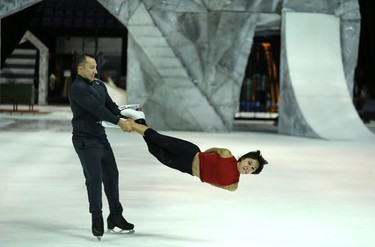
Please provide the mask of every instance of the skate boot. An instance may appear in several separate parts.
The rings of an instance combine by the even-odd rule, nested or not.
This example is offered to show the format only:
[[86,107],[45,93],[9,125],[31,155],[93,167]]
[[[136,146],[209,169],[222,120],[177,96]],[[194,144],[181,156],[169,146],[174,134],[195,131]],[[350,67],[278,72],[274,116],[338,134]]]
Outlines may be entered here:
[[134,225],[126,221],[124,217],[120,214],[110,214],[107,219],[108,229],[109,231],[113,231],[114,233],[114,228],[117,227],[121,229],[121,232],[125,230],[126,231],[128,231],[128,233],[133,233],[134,231]]
[[109,122],[105,121],[101,121],[101,125],[105,128],[121,128],[119,126]]
[[129,108],[130,109],[125,109],[121,111],[121,115],[134,120],[141,119],[145,119],[145,114],[141,111],[134,110]]
[[140,110],[142,106],[142,104],[130,104],[126,105],[123,105],[118,107],[119,110],[121,111],[127,109],[129,109]]
[[98,240],[100,240],[104,233],[104,224],[102,216],[101,218],[96,218],[92,219],[92,234],[98,238]]
[[129,108],[130,109],[125,109],[121,111],[121,115],[125,117],[133,119],[135,122],[143,125],[147,126],[147,124],[145,120],[145,116],[144,112],[138,110],[134,110]]

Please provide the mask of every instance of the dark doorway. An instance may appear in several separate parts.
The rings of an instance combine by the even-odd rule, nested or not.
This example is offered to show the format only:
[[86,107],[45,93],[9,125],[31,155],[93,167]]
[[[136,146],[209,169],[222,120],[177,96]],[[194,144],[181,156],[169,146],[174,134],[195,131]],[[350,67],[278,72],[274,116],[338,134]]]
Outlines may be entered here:
[[[81,0],[77,1],[67,0],[44,0],[37,4],[32,8],[33,12],[32,17],[28,22],[27,29],[49,48],[49,69],[48,73],[49,79],[48,95],[47,102],[50,104],[68,104],[67,90],[68,92],[70,85],[75,76],[74,56],[78,53],[84,52],[95,56],[98,63],[98,73],[97,77],[101,79],[105,76],[110,76],[117,86],[124,89],[126,88],[127,48],[127,40],[128,34],[127,29],[98,2],[94,0]],[[18,12],[15,17],[22,19],[22,13]],[[17,45],[20,40],[15,40]],[[15,49],[20,48],[15,45]]]
[[246,69],[245,75],[241,91],[240,98],[239,112],[237,114],[236,118],[241,119],[250,119],[254,120],[259,119],[276,119],[278,114],[279,94],[279,75],[280,53],[280,33],[269,33],[265,34],[261,33],[256,33]]

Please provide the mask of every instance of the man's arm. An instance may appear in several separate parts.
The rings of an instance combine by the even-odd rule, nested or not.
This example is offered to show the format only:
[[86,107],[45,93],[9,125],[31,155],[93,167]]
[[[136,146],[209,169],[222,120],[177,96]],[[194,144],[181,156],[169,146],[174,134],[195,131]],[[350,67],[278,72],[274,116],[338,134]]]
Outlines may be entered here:
[[120,114],[120,110],[118,105],[113,101],[108,92],[108,90],[104,82],[100,80],[98,80],[101,86],[105,89],[106,97],[105,104],[106,108],[112,112],[113,114],[118,115]]
[[87,86],[83,84],[79,84],[81,85],[75,85],[77,86],[71,88],[70,95],[70,99],[74,101],[83,108],[96,116],[101,120],[104,120],[113,124],[118,124],[119,118],[119,117],[104,106],[99,103],[98,99],[91,94]]

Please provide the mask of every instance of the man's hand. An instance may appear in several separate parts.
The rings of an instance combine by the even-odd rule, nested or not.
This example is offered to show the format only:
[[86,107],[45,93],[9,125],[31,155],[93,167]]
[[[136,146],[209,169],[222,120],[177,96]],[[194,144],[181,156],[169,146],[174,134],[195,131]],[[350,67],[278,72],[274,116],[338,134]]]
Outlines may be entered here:
[[131,132],[132,130],[132,123],[131,121],[120,118],[119,122],[116,124],[125,132]]

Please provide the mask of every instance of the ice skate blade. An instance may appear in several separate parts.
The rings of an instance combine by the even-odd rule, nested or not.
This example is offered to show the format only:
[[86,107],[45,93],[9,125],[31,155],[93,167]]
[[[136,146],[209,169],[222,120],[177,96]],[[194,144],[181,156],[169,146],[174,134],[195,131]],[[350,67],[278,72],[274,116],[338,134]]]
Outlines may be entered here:
[[101,236],[97,236],[98,241],[101,241]]
[[143,104],[129,104],[127,105],[123,105],[118,107],[120,111],[126,109],[130,109],[128,108],[135,110],[141,109],[142,105]]
[[108,231],[108,233],[117,234],[131,234],[135,233],[134,229],[128,230],[123,230],[121,229],[120,231],[116,231],[113,229],[108,229],[107,233]]
[[133,109],[125,109],[120,112],[121,115],[127,118],[130,118],[134,120],[141,119],[145,119],[145,115],[144,112],[135,110]]

